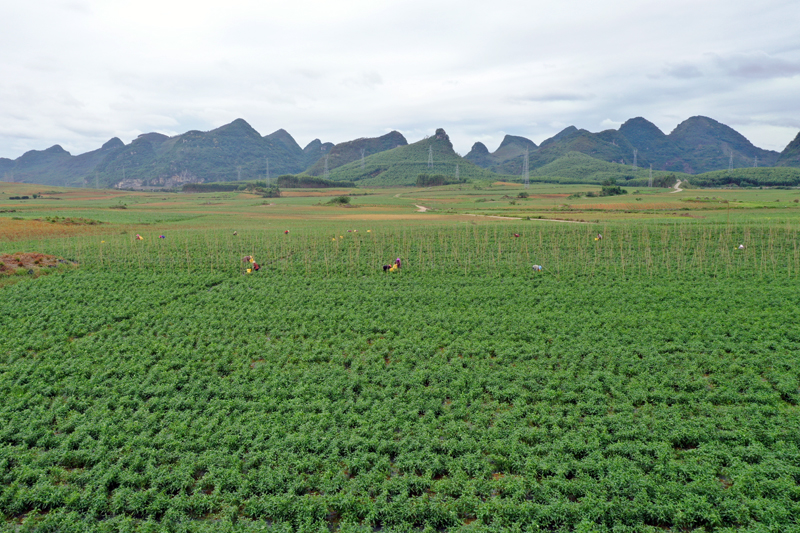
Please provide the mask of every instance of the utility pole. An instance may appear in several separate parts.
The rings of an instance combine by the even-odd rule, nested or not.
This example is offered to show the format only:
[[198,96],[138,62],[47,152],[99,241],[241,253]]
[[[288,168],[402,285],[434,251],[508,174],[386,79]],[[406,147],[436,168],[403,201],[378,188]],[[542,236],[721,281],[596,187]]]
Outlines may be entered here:
[[241,181],[241,166],[237,166],[237,181]]
[[328,160],[328,156],[326,153],[324,160],[324,177],[325,179],[329,179],[329,173]]
[[455,173],[455,180],[458,181],[459,181],[459,166],[460,165],[456,164]]
[[636,149],[634,149],[634,155],[633,164],[633,168],[636,169],[637,167],[637,158],[638,150]]
[[758,161],[757,154],[754,159],[754,168],[756,168],[758,164]]
[[365,149],[363,148],[361,148],[361,170],[364,170],[365,168]]
[[266,184],[268,188],[269,186],[270,175],[269,170],[269,159],[267,158],[265,158],[266,168]]
[[733,166],[733,151],[731,150],[730,149],[729,167],[728,171],[732,170]]
[[529,180],[530,176],[529,167],[529,150],[530,149],[526,148],[525,159],[524,157],[522,176],[523,174],[524,187],[527,188],[529,187]]
[[648,187],[652,188],[653,184],[652,165],[653,164],[650,164],[649,177],[648,183]]
[[99,189],[98,171],[95,171],[95,188],[98,189]]
[[429,146],[429,151],[427,167],[430,171],[433,167],[432,150],[432,146],[433,145]]

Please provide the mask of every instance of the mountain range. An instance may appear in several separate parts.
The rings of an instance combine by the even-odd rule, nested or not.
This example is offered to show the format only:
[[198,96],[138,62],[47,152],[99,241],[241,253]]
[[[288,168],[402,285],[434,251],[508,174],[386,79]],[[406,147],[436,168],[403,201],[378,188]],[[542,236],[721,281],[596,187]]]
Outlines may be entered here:
[[506,135],[494,153],[478,141],[464,158],[456,154],[444,130],[438,130],[433,136],[411,144],[397,130],[375,138],[362,138],[334,145],[316,139],[303,148],[283,128],[263,137],[242,118],[208,132],[194,131],[171,137],[158,133],[142,134],[127,145],[117,138],[112,138],[96,150],[74,156],[58,145],[40,151],[32,150],[15,159],[0,158],[0,176],[3,180],[53,185],[175,188],[187,183],[263,179],[267,176],[303,173],[362,183],[369,186],[414,183],[419,173],[440,173],[454,178],[457,167],[461,178],[496,179],[498,174],[520,176],[527,156],[531,173],[572,153],[578,152],[602,161],[657,170],[695,174],[729,168],[780,166],[800,167],[800,134],[781,152],[759,149],[737,131],[708,117],[696,116],[683,121],[668,135],[642,117],[632,118],[615,129],[594,133],[571,126],[538,145],[525,137]]
[[[556,160],[570,152],[580,152],[600,160],[618,163],[659,170],[696,174],[722,169],[758,166],[799,166],[800,146],[794,146],[794,158],[788,153],[791,143],[783,153],[759,148],[733,129],[708,117],[696,116],[683,121],[668,136],[652,123],[641,117],[629,119],[617,130],[612,129],[594,133],[571,126],[536,146],[525,138],[506,136],[498,149],[490,154],[483,143],[475,143],[465,158],[480,166],[499,173],[520,174],[526,150],[528,150],[530,169],[541,167]],[[800,144],[797,138],[793,143]]]

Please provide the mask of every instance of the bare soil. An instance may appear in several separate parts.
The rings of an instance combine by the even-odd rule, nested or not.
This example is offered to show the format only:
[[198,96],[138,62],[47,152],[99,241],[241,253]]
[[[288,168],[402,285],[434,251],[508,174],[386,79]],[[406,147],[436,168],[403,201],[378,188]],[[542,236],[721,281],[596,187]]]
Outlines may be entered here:
[[75,264],[61,259],[55,256],[32,252],[27,253],[22,253],[6,254],[0,255],[0,274],[12,274],[22,268],[29,273],[35,273],[44,268],[52,268],[62,264]]

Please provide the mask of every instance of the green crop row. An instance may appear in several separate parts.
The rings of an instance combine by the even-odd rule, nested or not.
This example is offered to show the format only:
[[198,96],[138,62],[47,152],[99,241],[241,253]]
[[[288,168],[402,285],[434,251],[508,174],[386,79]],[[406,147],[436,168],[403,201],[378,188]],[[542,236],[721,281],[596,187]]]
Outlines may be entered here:
[[[497,226],[425,227],[379,225],[369,226],[361,221],[356,232],[337,225],[329,228],[301,227],[284,234],[283,230],[254,228],[236,232],[210,228],[160,233],[143,231],[143,240],[137,240],[133,234],[112,234],[25,243],[39,251],[71,259],[88,268],[197,273],[233,273],[243,270],[242,257],[251,255],[270,272],[316,277],[382,275],[382,266],[400,256],[405,270],[421,274],[454,274],[488,276],[529,274],[532,264],[544,265],[544,274],[560,277],[655,277],[672,276],[691,277],[782,276],[795,279],[800,271],[800,252],[797,225],[717,225],[621,225],[609,226],[578,224],[544,226],[539,223]],[[18,251],[20,243],[4,243],[8,251]]]
[[[800,311],[795,278],[750,265],[747,274],[763,272],[758,284],[745,276],[687,284],[681,275],[662,277],[641,268],[636,275],[560,280],[554,276],[464,276],[459,267],[441,270],[409,259],[412,275],[350,276],[345,269],[305,276],[305,261],[297,258],[263,276],[240,276],[237,258],[262,237],[276,256],[299,250],[303,237],[252,233],[219,246],[237,262],[234,268],[179,265],[160,273],[158,241],[122,242],[135,269],[118,260],[3,288],[0,315],[0,529],[11,531],[474,531],[712,531],[790,531],[800,521],[800,363]],[[421,232],[364,238],[355,264],[360,269],[414,238],[434,251],[504,257],[503,246],[524,246],[525,241],[471,228],[453,236]],[[568,229],[559,238],[587,239],[582,261],[608,265],[612,257],[582,230]],[[650,236],[654,256],[679,249],[680,234]],[[354,239],[330,244],[341,267],[359,248]],[[213,236],[186,240],[192,260],[215,243]],[[721,234],[686,233],[709,248]],[[605,236],[601,245],[617,253],[615,236]],[[777,232],[774,250],[790,250]]]

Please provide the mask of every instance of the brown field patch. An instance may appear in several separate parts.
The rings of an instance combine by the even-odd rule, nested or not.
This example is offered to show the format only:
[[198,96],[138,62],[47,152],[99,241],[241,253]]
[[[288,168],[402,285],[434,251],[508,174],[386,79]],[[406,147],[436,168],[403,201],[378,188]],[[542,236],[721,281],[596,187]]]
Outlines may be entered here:
[[10,274],[15,272],[19,269],[23,269],[27,271],[36,271],[42,268],[51,268],[57,266],[64,261],[54,256],[38,253],[29,253],[24,253],[4,254],[0,255],[0,274]]
[[37,220],[16,220],[12,218],[4,217],[0,217],[0,240],[14,241],[76,235],[97,233],[102,230],[97,225],[79,224],[74,225],[64,224],[58,224]]

